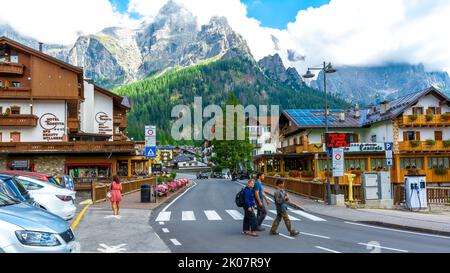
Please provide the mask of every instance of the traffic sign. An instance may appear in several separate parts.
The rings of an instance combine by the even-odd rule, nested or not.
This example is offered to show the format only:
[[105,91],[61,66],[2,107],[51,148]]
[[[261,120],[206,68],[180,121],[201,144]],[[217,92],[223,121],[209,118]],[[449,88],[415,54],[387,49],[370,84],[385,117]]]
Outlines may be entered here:
[[332,154],[333,154],[332,159],[333,157],[332,167],[333,165],[333,177],[343,177],[344,175],[344,149],[342,148],[334,148]]
[[385,150],[388,151],[392,151],[393,149],[393,143],[385,143]]
[[390,167],[393,166],[393,159],[391,158],[387,158],[386,161],[386,165]]
[[145,136],[148,137],[156,137],[156,126],[145,126]]
[[392,150],[386,150],[386,153],[385,151],[386,156],[384,156],[388,159],[392,159],[393,158],[393,154]]
[[155,158],[157,156],[156,147],[156,146],[154,147],[145,147],[145,154],[147,158],[148,159]]

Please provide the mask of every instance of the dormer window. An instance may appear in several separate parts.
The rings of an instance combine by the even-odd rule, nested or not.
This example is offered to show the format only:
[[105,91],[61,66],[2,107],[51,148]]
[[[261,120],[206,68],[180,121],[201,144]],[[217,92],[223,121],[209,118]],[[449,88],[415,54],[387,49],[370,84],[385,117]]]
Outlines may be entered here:
[[20,115],[20,107],[18,106],[11,106],[11,114],[16,115]]
[[424,113],[424,108],[422,107],[413,107],[412,109],[413,115],[423,115]]

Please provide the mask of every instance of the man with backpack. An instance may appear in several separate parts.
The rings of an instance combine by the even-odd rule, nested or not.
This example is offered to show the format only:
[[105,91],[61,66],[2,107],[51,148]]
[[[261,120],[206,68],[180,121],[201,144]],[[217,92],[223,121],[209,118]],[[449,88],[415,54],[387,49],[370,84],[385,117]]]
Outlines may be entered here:
[[288,213],[287,212],[287,202],[290,200],[284,188],[284,180],[278,179],[276,183],[277,189],[274,195],[275,203],[277,212],[277,216],[273,224],[271,229],[270,234],[275,235],[279,234],[277,231],[281,219],[284,219],[285,224],[291,236],[295,236],[299,235],[299,231],[292,228]]
[[256,204],[255,202],[254,183],[254,179],[250,179],[246,187],[240,191],[236,197],[236,203],[239,207],[243,207],[244,211],[243,230],[242,234],[257,237],[256,230],[257,230],[256,223],[256,217],[254,212],[254,208]]

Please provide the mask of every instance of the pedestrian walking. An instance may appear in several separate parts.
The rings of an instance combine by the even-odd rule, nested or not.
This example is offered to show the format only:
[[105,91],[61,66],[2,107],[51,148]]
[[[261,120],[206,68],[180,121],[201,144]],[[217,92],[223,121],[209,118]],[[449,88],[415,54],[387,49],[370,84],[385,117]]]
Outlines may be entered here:
[[255,196],[257,205],[257,218],[256,216],[257,231],[263,231],[266,229],[262,228],[262,224],[267,215],[266,204],[269,206],[270,202],[266,196],[262,184],[264,180],[264,174],[262,173],[258,173],[256,179],[254,188],[255,192]]
[[120,203],[122,199],[122,185],[120,180],[118,176],[116,175],[115,175],[111,184],[110,193],[110,200],[112,205],[113,215],[118,216],[119,214],[120,207]]
[[243,205],[244,211],[243,230],[243,234],[246,235],[254,236],[258,236],[256,232],[256,217],[254,211],[255,204],[254,181],[252,178],[251,180],[249,180],[248,184],[244,191],[244,207]]
[[276,181],[277,190],[274,195],[275,203],[277,212],[277,216],[272,226],[270,233],[273,235],[278,235],[277,230],[282,218],[284,220],[286,227],[290,233],[291,236],[297,236],[300,232],[294,229],[293,230],[287,211],[287,202],[289,201],[289,197],[284,188],[284,181],[280,179]]

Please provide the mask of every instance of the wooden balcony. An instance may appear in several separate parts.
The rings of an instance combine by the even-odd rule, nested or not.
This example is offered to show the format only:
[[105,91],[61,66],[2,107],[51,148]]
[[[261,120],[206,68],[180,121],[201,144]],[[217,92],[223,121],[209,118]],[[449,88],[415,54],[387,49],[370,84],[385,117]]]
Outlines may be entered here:
[[15,63],[1,62],[0,63],[0,74],[13,75],[23,75],[24,71],[24,66],[20,64]]
[[120,115],[114,115],[113,120],[114,125],[119,127],[121,129],[125,129],[127,126],[127,121],[126,116]]
[[127,137],[125,135],[121,134],[114,134],[113,139],[113,141],[124,142],[122,141],[127,141]]
[[27,99],[31,97],[31,90],[30,88],[26,88],[8,87],[0,87],[0,98],[4,98],[4,99],[8,98],[17,99]]
[[450,126],[450,119],[449,115],[430,115],[427,119],[427,115],[418,115],[414,116],[404,115],[400,117],[399,117],[398,121],[399,127],[403,127],[401,128],[408,127],[441,127]]
[[305,146],[306,145],[300,144],[302,145],[293,145],[279,149],[280,152],[285,153],[295,153],[299,154],[306,153],[322,153],[324,152],[322,144],[309,144]]
[[6,115],[0,115],[0,126],[11,126],[32,127],[36,127],[37,123],[38,117],[34,115],[10,115],[4,116]]
[[0,143],[0,153],[29,154],[52,153],[63,153],[65,154],[70,153],[74,154],[81,153],[134,153],[135,149],[134,142],[35,142],[27,143],[23,142],[15,143]]
[[79,130],[80,125],[79,125],[80,123],[78,119],[76,118],[68,118],[67,121],[67,126],[69,130],[71,133],[76,132],[80,131]]
[[435,141],[435,145],[431,145],[426,141],[417,141],[419,142],[411,141],[407,141],[405,142],[399,142],[399,148],[400,152],[450,152],[450,146],[446,146],[444,141]]

